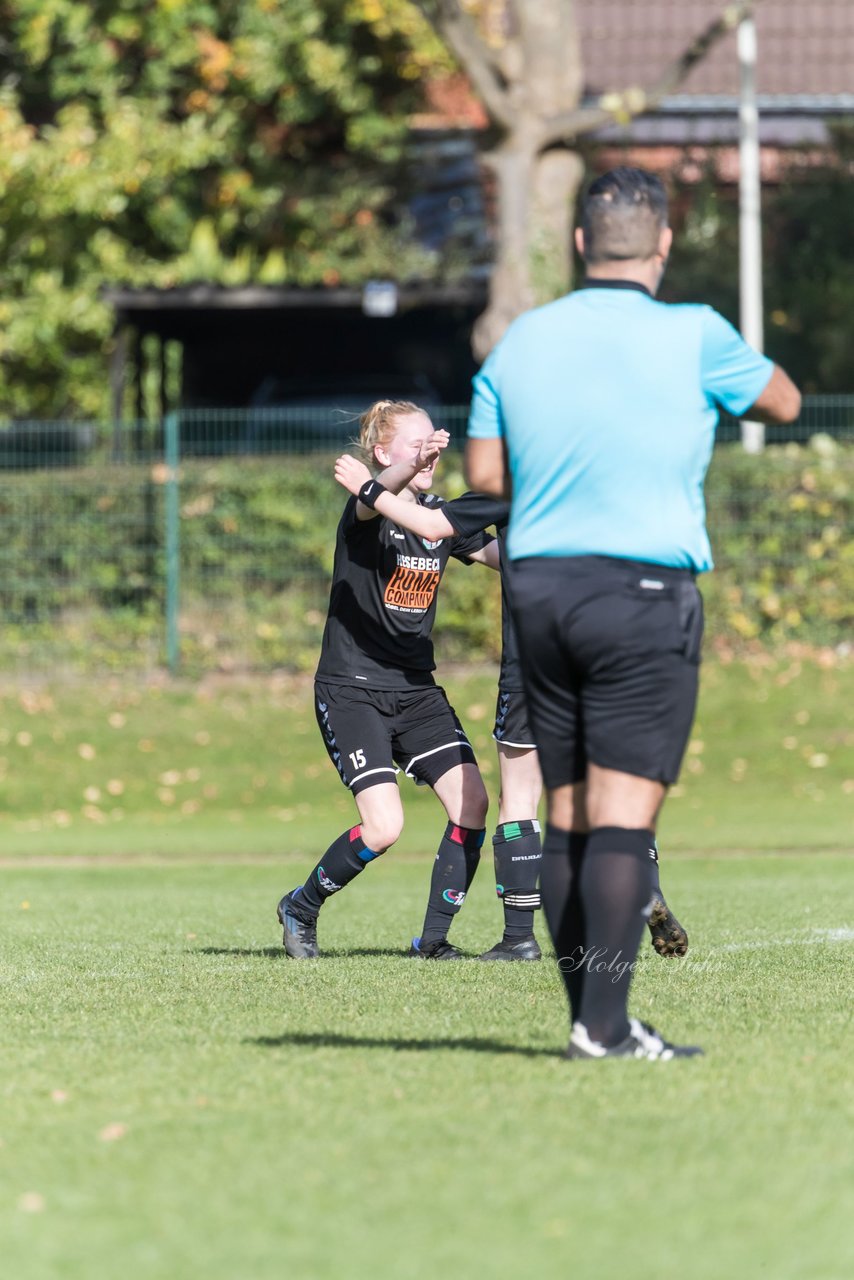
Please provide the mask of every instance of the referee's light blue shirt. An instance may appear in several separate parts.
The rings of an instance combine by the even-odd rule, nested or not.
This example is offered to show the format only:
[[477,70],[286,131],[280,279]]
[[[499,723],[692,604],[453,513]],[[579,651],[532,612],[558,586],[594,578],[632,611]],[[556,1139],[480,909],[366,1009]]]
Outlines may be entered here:
[[505,438],[514,490],[507,548],[511,559],[599,554],[703,571],[713,566],[705,524],[703,481],[712,450],[720,406],[738,417],[756,401],[770,379],[774,364],[751,348],[722,316],[706,305],[667,305],[653,299],[641,285],[588,285],[557,301],[524,314],[513,323],[476,376],[467,435],[474,439]]

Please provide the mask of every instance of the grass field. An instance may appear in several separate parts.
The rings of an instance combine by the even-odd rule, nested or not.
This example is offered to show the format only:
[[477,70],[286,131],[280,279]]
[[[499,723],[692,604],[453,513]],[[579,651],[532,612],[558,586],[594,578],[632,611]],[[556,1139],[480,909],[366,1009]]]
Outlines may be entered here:
[[[611,1277],[687,1274],[697,1280],[729,1276],[840,1280],[852,1273],[854,1237],[843,1188],[850,1186],[851,1147],[844,1121],[851,1060],[850,915],[853,864],[837,855],[673,860],[670,891],[693,937],[686,962],[662,961],[645,946],[632,1004],[669,1033],[705,1044],[704,1060],[672,1063],[564,1063],[565,1015],[553,965],[426,965],[403,955],[424,895],[429,863],[404,858],[363,877],[323,918],[327,959],[298,964],[281,955],[273,907],[298,867],[264,864],[14,870],[5,874],[0,1218],[5,1276],[25,1279],[314,1277]],[[474,951],[495,941],[497,908],[484,890],[455,927],[461,944]]]
[[[111,685],[9,692],[3,708],[0,1080],[0,1238],[3,1275],[16,1280],[273,1280],[571,1277],[581,1280],[685,1275],[694,1280],[844,1280],[854,1269],[854,1235],[845,1195],[851,1184],[851,1115],[854,683],[851,667],[784,661],[708,669],[691,759],[664,826],[664,886],[692,938],[685,961],[661,961],[645,943],[633,990],[633,1009],[672,1037],[705,1045],[705,1059],[672,1063],[565,1063],[567,1019],[554,965],[425,965],[404,955],[420,923],[438,820],[433,798],[409,787],[406,839],[323,912],[323,960],[296,965],[282,957],[274,904],[352,812],[318,743],[306,689],[281,680],[188,687]],[[472,955],[495,941],[500,923],[487,859],[454,934]],[[448,687],[491,767],[492,678],[459,673]]]
[[[313,714],[310,683],[283,678],[137,684],[128,679],[0,691],[0,845],[5,856],[126,854],[228,856],[291,852],[310,857],[348,822],[354,807],[326,757]],[[794,658],[759,659],[743,664],[708,663],[703,671],[700,708],[682,776],[665,809],[661,831],[663,846],[674,850],[851,848],[854,806],[854,659],[827,665]],[[497,770],[492,735],[496,673],[459,671],[449,673],[445,684],[473,742],[494,797]],[[406,786],[408,825],[399,849],[422,853],[436,842],[436,802],[427,790]]]

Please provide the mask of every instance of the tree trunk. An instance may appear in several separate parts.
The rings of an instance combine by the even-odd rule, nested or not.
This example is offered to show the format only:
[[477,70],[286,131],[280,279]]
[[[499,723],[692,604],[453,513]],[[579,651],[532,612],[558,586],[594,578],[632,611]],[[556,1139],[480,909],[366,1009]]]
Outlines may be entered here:
[[721,0],[721,12],[670,62],[649,90],[629,86],[600,97],[594,105],[581,107],[584,80],[575,0],[415,0],[455,53],[503,141],[485,160],[495,172],[497,185],[497,256],[491,282],[489,306],[475,325],[472,342],[475,357],[483,360],[516,316],[533,305],[561,295],[571,283],[571,234],[575,202],[583,171],[579,156],[568,148],[568,141],[610,122],[653,110],[667,94],[672,94],[718,41],[752,12],[755,0]]
[[578,154],[565,148],[538,149],[532,130],[516,129],[499,149],[484,158],[495,174],[497,189],[497,256],[492,275],[488,307],[475,324],[471,343],[476,359],[483,360],[513,320],[525,310],[562,295],[571,283],[573,217],[578,189],[583,178],[583,165]]

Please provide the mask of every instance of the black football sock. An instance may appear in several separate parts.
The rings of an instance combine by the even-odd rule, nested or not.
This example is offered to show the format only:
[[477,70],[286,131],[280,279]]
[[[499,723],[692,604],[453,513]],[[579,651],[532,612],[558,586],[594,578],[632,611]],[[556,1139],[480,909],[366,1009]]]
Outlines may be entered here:
[[532,936],[534,927],[534,912],[541,904],[537,886],[542,856],[539,821],[534,820],[499,823],[493,838],[494,863],[497,893],[503,904],[504,912],[504,941],[513,942]]
[[649,910],[652,877],[649,850],[654,834],[649,830],[599,826],[590,832],[580,878],[581,898],[585,924],[584,976],[578,1020],[584,1024],[591,1039],[610,1047],[617,1044],[629,1034],[627,1003],[633,967]]
[[580,876],[587,844],[587,833],[568,832],[547,824],[544,841],[540,883],[544,913],[561,975],[567,992],[572,1021],[579,1016],[585,969],[584,923],[580,895]]
[[480,858],[480,851],[485,835],[485,829],[468,829],[449,822],[439,847],[433,867],[429,899],[421,936],[422,945],[436,942],[445,938],[453,918],[461,908],[474,877]]
[[317,915],[326,899],[343,888],[364,870],[365,866],[385,851],[373,851],[367,847],[361,836],[361,826],[357,825],[339,836],[330,846],[298,892],[295,902],[297,909],[313,917]]
[[650,843],[648,854],[651,861],[652,881],[652,887],[651,896],[665,903],[664,895],[661,889],[660,880],[660,876],[659,853],[656,840],[654,836]]

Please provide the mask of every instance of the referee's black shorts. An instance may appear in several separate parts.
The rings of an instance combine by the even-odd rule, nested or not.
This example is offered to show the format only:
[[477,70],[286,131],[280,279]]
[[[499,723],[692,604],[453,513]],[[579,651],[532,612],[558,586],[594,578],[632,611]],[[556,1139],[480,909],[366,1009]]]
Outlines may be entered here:
[[527,558],[510,562],[507,571],[509,594],[521,652],[527,702],[545,785],[550,789],[585,779],[588,763],[667,783],[676,781],[694,717],[703,626],[703,602],[691,572],[648,563],[596,556]]

